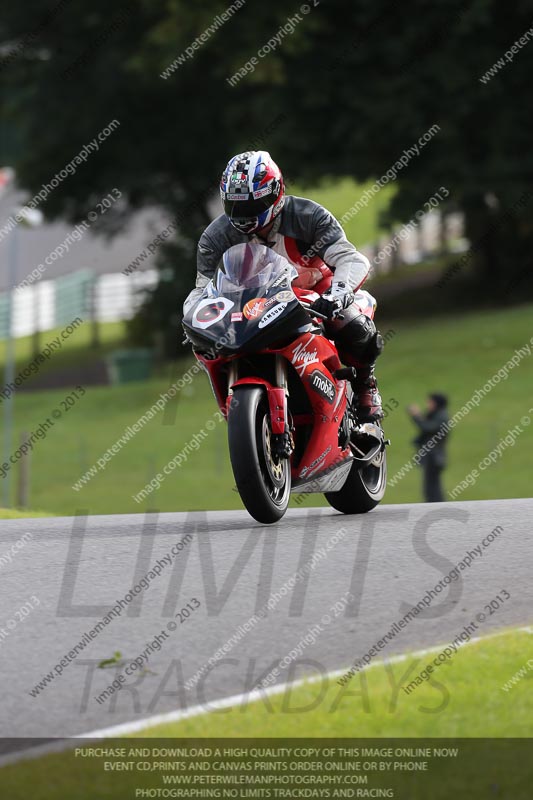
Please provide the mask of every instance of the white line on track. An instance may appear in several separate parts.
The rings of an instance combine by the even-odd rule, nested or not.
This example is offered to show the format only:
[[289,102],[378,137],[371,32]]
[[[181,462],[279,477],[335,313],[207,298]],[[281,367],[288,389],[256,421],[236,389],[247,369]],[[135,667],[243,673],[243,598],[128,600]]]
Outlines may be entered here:
[[[267,689],[256,689],[249,692],[230,696],[201,705],[192,706],[186,709],[167,712],[138,720],[73,736],[73,737],[36,746],[27,750],[10,753],[0,758],[0,768],[23,760],[35,759],[50,754],[66,751],[77,746],[76,739],[94,739],[117,738],[139,732],[148,728],[192,718],[206,713],[260,700],[267,697],[283,694],[289,686],[292,689],[322,681],[324,677],[334,679],[345,674],[350,667],[329,672],[325,675],[306,677],[290,683],[279,683]],[[388,658],[374,661],[361,669],[358,673],[367,671],[377,666],[400,663],[409,659],[440,652],[446,643],[397,655]],[[458,650],[481,641],[486,641],[511,632],[526,633],[533,634],[533,626],[522,626],[517,628],[505,628],[482,637],[474,637],[460,646]]]

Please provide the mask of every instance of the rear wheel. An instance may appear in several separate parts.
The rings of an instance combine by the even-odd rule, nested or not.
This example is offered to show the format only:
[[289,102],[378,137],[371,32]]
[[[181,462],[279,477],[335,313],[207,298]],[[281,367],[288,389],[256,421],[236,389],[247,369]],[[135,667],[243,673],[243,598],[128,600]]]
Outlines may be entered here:
[[285,513],[289,503],[291,484],[290,459],[276,456],[272,451],[272,437],[268,401],[264,389],[256,386],[237,387],[232,397],[228,414],[228,435],[230,458],[237,488],[246,509],[258,522],[269,524],[278,521]]
[[384,497],[387,483],[387,475],[386,452],[384,446],[374,460],[365,466],[354,463],[344,485],[340,491],[324,493],[326,500],[335,509],[346,514],[354,514],[365,513],[375,508]]

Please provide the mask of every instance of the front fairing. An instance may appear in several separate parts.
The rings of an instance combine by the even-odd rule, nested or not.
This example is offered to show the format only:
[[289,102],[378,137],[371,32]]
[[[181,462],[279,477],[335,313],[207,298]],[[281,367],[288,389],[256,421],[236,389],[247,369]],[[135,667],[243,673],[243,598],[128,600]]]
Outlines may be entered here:
[[212,281],[208,284],[198,302],[185,316],[183,324],[189,338],[198,349],[215,349],[220,354],[255,351],[268,347],[271,343],[298,332],[301,327],[310,324],[310,319],[293,292],[291,284],[298,271],[283,258],[264,245],[237,245],[228,250]]

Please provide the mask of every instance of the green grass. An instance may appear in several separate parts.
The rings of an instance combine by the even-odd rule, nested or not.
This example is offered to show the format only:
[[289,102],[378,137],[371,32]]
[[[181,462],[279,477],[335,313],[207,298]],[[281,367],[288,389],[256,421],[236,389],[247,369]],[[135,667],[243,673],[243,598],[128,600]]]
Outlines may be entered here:
[[[359,184],[349,177],[343,179],[325,180],[316,187],[306,188],[290,185],[289,190],[290,194],[306,197],[321,204],[326,208],[339,220],[354,206],[361,197],[366,189],[372,185],[373,181],[363,184]],[[373,243],[383,235],[383,229],[379,227],[380,215],[387,209],[395,190],[392,186],[384,186],[369,202],[367,206],[362,208],[343,226],[348,239],[359,247]]]
[[[244,702],[234,708],[208,712],[190,719],[145,730],[129,740],[107,742],[108,746],[135,746],[133,739],[142,739],[142,747],[147,746],[150,738],[170,738],[169,743],[158,742],[157,746],[180,746],[179,739],[198,737],[288,738],[292,737],[403,738],[486,738],[531,737],[533,733],[533,696],[529,673],[507,693],[500,688],[533,657],[533,636],[524,632],[506,631],[459,650],[452,660],[437,668],[429,680],[407,695],[401,687],[412,680],[436,654],[420,657],[411,655],[403,662],[385,664],[381,663],[354,677],[346,687],[340,687],[334,678],[327,678],[251,704]],[[127,772],[104,772],[102,758],[77,758],[71,751],[1,768],[0,779],[4,796],[12,800],[91,800],[95,798],[119,800],[135,796],[135,788],[161,785],[161,778],[153,773]],[[462,797],[476,800],[488,797],[497,767],[503,795],[518,800],[532,796],[519,787],[525,776],[515,767],[506,768],[506,757],[512,763],[512,750],[500,751],[498,764],[488,765],[482,748],[476,748],[472,759],[462,757],[460,770],[454,760],[432,761],[429,779],[432,792],[428,795],[424,774],[391,776],[388,784],[404,790],[396,796],[404,796],[407,782],[412,799]],[[470,789],[468,795],[458,793],[465,788],[466,779]]]
[[[242,508],[234,487],[228,456],[225,424],[217,424],[200,446],[144,503],[138,504],[131,498],[201,430],[217,409],[205,375],[201,372],[178,396],[174,419],[160,412],[78,493],[70,486],[114,444],[128,425],[133,425],[170,385],[171,378],[114,387],[89,387],[86,394],[49,430],[46,438],[36,442],[32,455],[30,507],[58,514],[70,515],[83,508],[95,513],[142,512],[146,507],[163,511]],[[404,410],[409,402],[424,404],[426,392],[440,390],[449,393],[452,415],[531,337],[531,304],[506,311],[486,311],[414,323],[406,319],[380,325],[382,330],[395,329],[379,362],[378,376],[385,406],[399,404],[385,419],[385,429],[393,444],[387,451],[390,477],[415,453],[411,443],[416,430]],[[450,490],[467,475],[533,405],[531,393],[532,357],[527,357],[454,429],[449,442],[449,468],[445,473],[445,486]],[[491,468],[484,471],[476,484],[460,495],[459,500],[526,497],[531,495],[530,476],[531,426],[516,441]],[[15,406],[17,432],[35,430],[69,392],[61,391],[19,394]],[[389,487],[385,500],[389,503],[415,502],[421,500],[421,471],[415,468],[394,487]],[[322,495],[309,495],[302,506],[322,503]],[[189,365],[184,362],[180,366],[180,375]]]
[[8,509],[0,508],[0,519],[11,519],[34,518],[40,518],[50,516],[50,514],[45,512],[39,511],[24,511],[16,509]]
[[314,737],[533,737],[533,694],[531,690],[532,671],[506,693],[501,688],[533,655],[533,634],[509,631],[460,649],[452,659],[437,668],[430,678],[407,695],[400,687],[410,683],[437,654],[422,656],[408,656],[407,660],[388,664],[378,663],[363,673],[356,674],[343,688],[333,678],[320,680],[253,703],[244,702],[228,710],[210,712],[178,722],[158,726],[138,735],[143,737],[295,737],[304,735]]

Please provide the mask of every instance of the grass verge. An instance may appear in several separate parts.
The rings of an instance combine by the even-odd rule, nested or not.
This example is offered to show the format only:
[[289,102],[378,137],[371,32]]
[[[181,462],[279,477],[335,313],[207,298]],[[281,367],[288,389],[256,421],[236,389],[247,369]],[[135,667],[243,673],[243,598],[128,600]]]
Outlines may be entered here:
[[[131,739],[170,738],[179,746],[177,739],[210,737],[287,738],[296,737],[399,738],[454,738],[531,737],[533,733],[533,696],[527,676],[507,692],[502,688],[533,656],[533,636],[527,632],[508,630],[460,649],[451,661],[439,667],[429,680],[408,695],[402,689],[435,655],[408,655],[405,660],[393,663],[378,663],[355,677],[342,689],[333,677],[326,677],[261,701],[203,714],[194,718],[145,730]],[[132,798],[137,787],[161,782],[161,777],[137,772],[105,772],[102,759],[76,759],[71,751],[0,768],[0,782],[4,796],[12,800],[92,800]],[[474,800],[490,796],[493,767],[481,758],[479,763],[467,764],[466,771],[457,772],[454,763],[438,762],[432,770],[433,798],[464,797]],[[530,796],[519,790],[518,775],[498,764],[512,784],[502,796],[525,798]],[[418,800],[428,796],[420,776],[413,776],[409,797]],[[480,787],[467,794],[458,794],[467,778]],[[113,740],[107,746],[117,746],[119,741]],[[406,786],[395,775],[400,786]]]
[[16,509],[8,509],[0,508],[0,520],[29,518],[38,518],[51,516],[45,512],[37,511],[24,511]]
[[[456,655],[435,670],[426,681],[408,694],[403,690],[437,654],[408,655],[405,660],[388,663],[378,662],[365,671],[358,673],[342,688],[335,678],[324,678],[254,703],[243,702],[237,706],[150,729],[138,735],[144,737],[296,737],[304,735],[316,737],[533,737],[533,695],[530,681],[526,677],[507,692],[501,688],[533,655],[533,634],[510,630],[493,637],[486,637],[457,651]],[[533,679],[533,670],[527,676]]]

